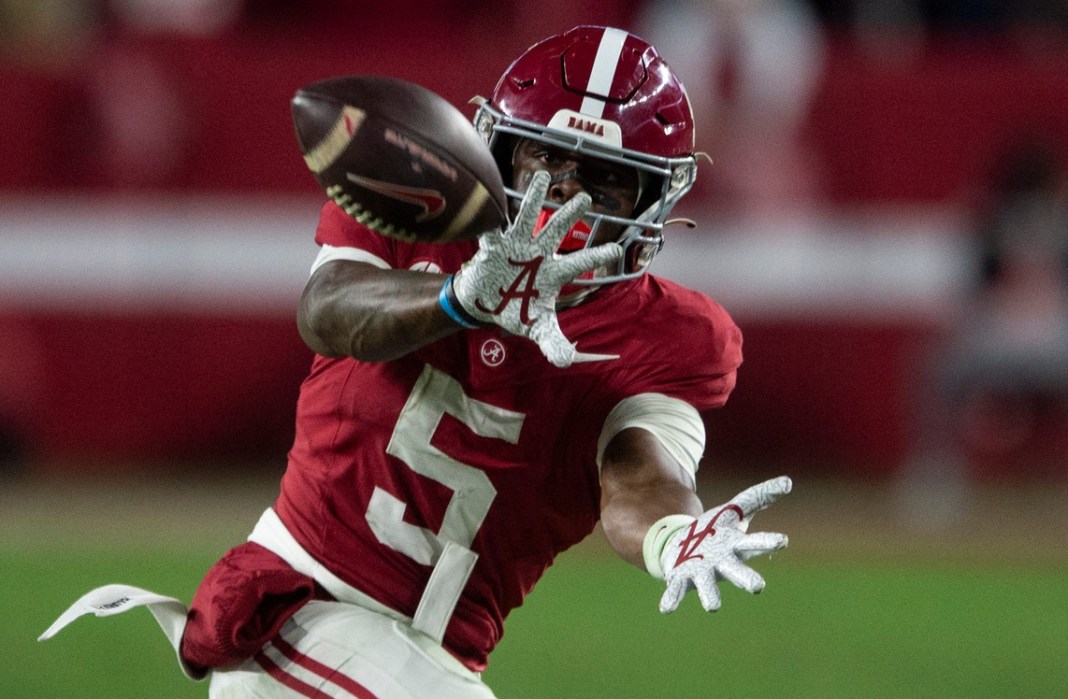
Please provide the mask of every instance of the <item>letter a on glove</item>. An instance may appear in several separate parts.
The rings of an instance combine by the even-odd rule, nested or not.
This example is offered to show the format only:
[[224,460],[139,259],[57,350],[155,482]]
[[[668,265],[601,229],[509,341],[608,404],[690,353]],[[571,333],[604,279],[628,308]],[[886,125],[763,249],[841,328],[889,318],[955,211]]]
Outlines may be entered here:
[[[792,489],[792,480],[783,476],[749,487],[727,503],[706,512],[696,519],[680,523],[677,515],[670,518],[675,533],[668,535],[661,529],[659,539],[668,538],[659,557],[659,570],[647,560],[647,564],[654,575],[661,572],[667,586],[659,605],[661,612],[668,613],[675,610],[688,590],[695,587],[704,610],[715,611],[722,605],[717,580],[724,579],[751,593],[758,593],[766,586],[763,577],[743,562],[749,558],[787,547],[787,536],[779,533],[746,533],[752,516]],[[655,538],[657,525],[649,533]]]
[[451,278],[452,291],[463,310],[476,321],[496,324],[511,333],[525,337],[536,343],[549,361],[557,367],[567,367],[574,361],[577,351],[560,328],[556,312],[556,304],[561,288],[581,275],[620,258],[623,249],[616,243],[606,243],[567,254],[558,254],[557,248],[570,229],[589,209],[592,199],[584,192],[578,193],[551,216],[546,225],[535,235],[534,230],[548,190],[550,177],[547,172],[541,171],[534,174],[515,221],[507,230],[486,232],[479,238],[479,251]]

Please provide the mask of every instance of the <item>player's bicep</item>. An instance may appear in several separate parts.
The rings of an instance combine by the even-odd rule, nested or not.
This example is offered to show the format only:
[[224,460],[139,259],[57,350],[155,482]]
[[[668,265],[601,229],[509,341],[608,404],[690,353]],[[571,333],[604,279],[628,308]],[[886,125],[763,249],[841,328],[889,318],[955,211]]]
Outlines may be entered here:
[[349,356],[364,361],[387,361],[400,357],[457,331],[460,327],[439,307],[438,298],[445,276],[439,273],[395,268],[370,253],[354,248],[341,257],[333,250],[332,257],[314,269],[299,304],[298,326],[305,343],[316,352],[327,357]]
[[678,484],[689,490],[693,488],[692,475],[655,437],[651,432],[639,427],[629,427],[615,435],[609,442],[602,457],[601,472],[602,493],[607,500],[619,493],[635,493],[647,491],[669,484]]
[[642,451],[648,452],[645,458],[670,461],[685,472],[691,485],[695,484],[695,475],[705,447],[705,435],[704,424],[697,410],[687,402],[660,393],[643,393],[626,398],[614,407],[607,417],[598,441],[597,462],[603,473],[607,457],[613,453],[618,460],[620,454],[629,454],[629,450],[619,446],[609,449],[616,437],[629,428],[638,428],[648,433],[655,442]]
[[297,322],[299,333],[310,349],[324,356],[340,356],[346,354],[352,329],[352,320],[355,310],[353,303],[367,296],[359,293],[361,285],[368,284],[375,274],[388,266],[380,259],[354,248],[339,249],[324,246],[313,266],[310,277],[303,291],[298,305]]

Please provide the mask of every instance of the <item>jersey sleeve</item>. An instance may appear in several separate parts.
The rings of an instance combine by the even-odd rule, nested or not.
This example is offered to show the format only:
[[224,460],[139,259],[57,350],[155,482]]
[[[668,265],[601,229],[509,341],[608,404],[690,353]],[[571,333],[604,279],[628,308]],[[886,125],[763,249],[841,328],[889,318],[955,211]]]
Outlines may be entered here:
[[332,201],[327,201],[321,209],[319,223],[314,237],[319,246],[330,246],[334,248],[358,248],[392,265],[395,249],[392,240],[373,231],[357,222]]
[[473,238],[445,244],[419,243],[407,243],[379,234],[356,221],[332,201],[326,201],[321,210],[315,240],[321,246],[320,257],[316,262],[316,267],[329,259],[345,259],[369,262],[380,267],[447,273],[455,272],[477,250],[477,243]]
[[684,401],[700,412],[724,406],[735,386],[738,370],[742,362],[742,332],[724,308],[706,296],[672,285],[671,302],[658,304],[635,323],[639,329],[627,343],[625,352],[630,360],[612,375],[610,387],[613,400],[618,401],[640,393],[657,393]]
[[689,357],[691,370],[688,374],[674,377],[670,371],[661,372],[661,378],[667,385],[661,391],[690,403],[700,411],[721,407],[726,403],[736,384],[738,371],[743,361],[741,331],[725,309],[707,297],[701,297],[696,303],[698,314],[690,320],[687,328],[678,332],[680,355]]
[[[610,288],[602,298],[594,297],[582,315],[560,314],[564,333],[584,351],[616,359],[573,365],[570,371],[587,379],[589,389],[568,418],[576,427],[569,435],[589,456],[599,464],[605,447],[614,435],[628,427],[640,427],[652,433],[687,471],[694,472],[706,446],[702,413],[724,405],[734,388],[742,361],[742,333],[725,309],[709,297],[668,281],[648,276],[629,287]],[[591,445],[586,430],[596,431]]]

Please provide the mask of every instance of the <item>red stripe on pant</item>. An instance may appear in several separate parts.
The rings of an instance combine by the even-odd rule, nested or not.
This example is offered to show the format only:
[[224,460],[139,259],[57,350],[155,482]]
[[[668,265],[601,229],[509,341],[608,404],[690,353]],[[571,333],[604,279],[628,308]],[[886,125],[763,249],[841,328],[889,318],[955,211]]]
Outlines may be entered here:
[[[379,699],[373,693],[354,679],[298,651],[280,636],[276,636],[270,644],[291,661],[297,665],[348,692],[359,699]],[[286,672],[261,651],[256,657],[256,662],[275,679],[288,687],[309,697],[324,697],[328,696]]]
[[255,662],[274,679],[296,693],[314,699],[332,699],[326,694],[318,690],[299,679],[289,674],[268,657],[261,651],[254,656]]

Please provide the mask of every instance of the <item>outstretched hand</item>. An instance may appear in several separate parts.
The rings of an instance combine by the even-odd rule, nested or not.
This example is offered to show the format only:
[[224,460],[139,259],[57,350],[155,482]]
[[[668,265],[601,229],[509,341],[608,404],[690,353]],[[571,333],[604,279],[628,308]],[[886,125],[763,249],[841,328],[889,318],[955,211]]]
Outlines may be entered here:
[[716,582],[722,578],[751,593],[758,593],[766,586],[763,577],[743,562],[750,558],[787,547],[788,536],[778,533],[746,533],[752,516],[792,489],[790,477],[780,476],[744,490],[729,502],[706,512],[687,525],[682,526],[667,542],[660,559],[667,588],[660,600],[660,612],[667,613],[675,610],[688,590],[695,587],[704,610],[712,611],[718,610],[722,602]]
[[482,322],[493,323],[514,334],[526,337],[535,342],[549,361],[557,367],[568,367],[575,359],[576,349],[561,331],[556,312],[556,304],[561,288],[582,274],[619,259],[623,251],[617,243],[608,243],[562,255],[556,252],[561,241],[592,204],[590,198],[584,191],[577,194],[552,215],[545,226],[535,234],[535,225],[550,183],[549,173],[542,171],[535,173],[514,222],[507,229],[486,232],[479,238],[479,250],[451,279],[453,294],[468,315]]

